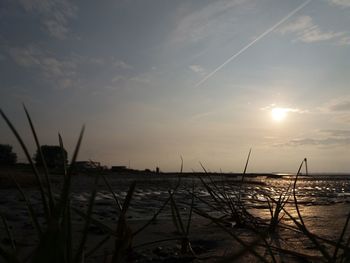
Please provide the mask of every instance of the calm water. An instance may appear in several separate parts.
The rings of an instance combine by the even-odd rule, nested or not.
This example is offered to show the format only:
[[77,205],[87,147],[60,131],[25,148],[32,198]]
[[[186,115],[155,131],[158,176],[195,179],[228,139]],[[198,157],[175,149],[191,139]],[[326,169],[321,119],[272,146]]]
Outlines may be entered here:
[[[327,233],[331,237],[336,237],[350,208],[350,176],[331,176],[324,175],[320,176],[300,177],[297,183],[296,191],[301,212],[309,227],[314,231],[321,233]],[[119,176],[107,176],[114,190],[115,195],[123,202],[129,186],[136,179],[137,185],[127,215],[129,221],[147,220],[151,218],[164,203],[169,196],[169,190],[173,189],[177,183],[177,177],[163,177],[129,176],[125,177]],[[281,178],[268,178],[264,176],[246,178],[246,182],[241,189],[243,199],[252,213],[262,218],[269,218],[269,212],[266,200],[266,194],[277,198],[280,194],[286,192],[294,177],[288,176]],[[19,228],[30,228],[30,222],[24,202],[16,189],[1,189],[0,194],[0,208],[5,214],[10,223],[17,224]],[[94,218],[114,225],[118,217],[115,202],[112,195],[101,180],[94,207]],[[195,194],[207,202],[212,203],[212,199],[198,178],[185,177],[182,181],[175,195],[176,202],[184,215],[188,214],[191,197],[190,193],[194,182],[195,186]],[[85,176],[76,176],[73,181],[72,205],[86,211],[88,200],[91,194],[94,178]],[[237,182],[240,178],[224,178],[216,176],[212,178],[220,188],[225,186],[227,193],[234,196],[240,190]],[[39,216],[43,216],[39,195],[35,189],[24,189],[30,198]],[[171,212],[168,204],[160,215],[160,219],[171,219]],[[208,212],[212,212],[204,202],[195,199],[195,206]],[[292,198],[290,198],[286,209],[296,216]],[[81,223],[81,218],[74,216],[76,221]]]
[[[123,200],[127,193],[128,187],[133,180],[136,179],[137,183],[129,213],[131,218],[135,220],[147,218],[154,213],[162,205],[169,195],[168,191],[174,188],[177,182],[177,178],[175,177],[165,179],[160,177],[155,178],[109,178],[116,196]],[[350,203],[350,176],[346,175],[321,175],[305,177],[301,176],[298,180],[296,187],[296,193],[300,206],[320,206],[336,204],[345,204]],[[245,179],[245,183],[240,190],[237,184],[237,178],[226,178],[215,176],[213,179],[221,190],[223,186],[228,194],[235,195],[240,191],[247,206],[253,209],[267,210],[266,195],[276,198],[282,193],[285,193],[294,182],[294,176],[284,176],[281,178],[269,178],[265,176],[251,177]],[[190,192],[194,182],[196,195],[211,203],[212,199],[198,178],[187,178],[182,178],[180,186],[175,195],[175,199],[185,213],[191,198]],[[96,214],[114,214],[115,210],[114,201],[110,192],[102,186],[103,189],[97,194],[96,203]],[[90,195],[91,194],[79,187],[73,196],[74,203],[84,206]],[[207,206],[203,202],[196,200],[195,205],[206,210]],[[166,217],[170,216],[169,208],[165,210],[160,217]],[[289,198],[289,203],[293,206],[293,198]]]
[[[176,177],[162,177],[130,176],[124,177],[118,176],[109,176],[108,178],[114,190],[115,194],[122,202],[126,195],[128,188],[132,181],[136,180],[137,183],[129,212],[130,218],[135,220],[148,218],[153,215],[169,196],[169,190],[173,190],[178,181]],[[343,175],[339,176],[331,176],[324,175],[320,176],[300,177],[296,186],[296,191],[299,202],[301,206],[320,206],[338,204],[346,204],[350,203],[350,176]],[[248,207],[255,209],[267,209],[266,194],[276,198],[282,193],[286,192],[289,186],[293,181],[294,177],[290,176],[285,176],[282,178],[268,178],[265,176],[257,176],[259,177],[245,178],[246,183],[241,188],[242,196]],[[180,186],[175,195],[175,200],[184,212],[187,210],[191,197],[190,193],[193,182],[195,185],[195,194],[208,202],[212,202],[212,199],[198,178],[186,177],[182,178]],[[96,203],[94,208],[95,212],[101,219],[106,217],[114,219],[117,217],[115,202],[112,195],[101,181],[96,198]],[[73,188],[72,201],[73,205],[83,208],[87,206],[87,201],[90,196],[93,183],[93,177],[80,176],[73,179]],[[13,213],[20,216],[27,213],[24,203],[16,189],[1,189],[0,208],[5,211],[11,208]],[[236,183],[238,179],[215,176],[213,179],[220,188],[224,185],[228,194],[234,195],[238,193],[239,187]],[[37,191],[32,189],[24,189],[36,208],[40,211],[40,199]],[[203,202],[196,200],[195,205],[205,210],[207,206]],[[165,217],[170,216],[168,208],[160,216]],[[291,206],[293,201],[290,197]]]

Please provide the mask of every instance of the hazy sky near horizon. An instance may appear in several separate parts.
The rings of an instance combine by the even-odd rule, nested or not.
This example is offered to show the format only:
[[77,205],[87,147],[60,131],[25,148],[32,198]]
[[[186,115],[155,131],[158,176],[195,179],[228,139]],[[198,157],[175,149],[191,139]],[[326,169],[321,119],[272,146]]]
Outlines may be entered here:
[[[79,160],[91,159],[110,165],[129,165],[134,168],[154,168],[158,166],[165,171],[179,170],[181,154],[184,158],[185,170],[200,170],[199,160],[211,171],[242,171],[249,148],[253,148],[249,172],[295,172],[303,158],[308,157],[311,172],[350,172],[350,0],[313,0],[274,28],[284,18],[303,4],[304,0],[192,0],[174,1],[158,0],[142,1],[124,0],[86,1],[50,0],[2,0],[0,6],[0,106],[13,122],[34,153],[34,146],[21,104],[25,103],[31,114],[43,144],[57,144],[57,131],[62,132],[67,150],[71,153],[82,123],[87,126]],[[23,155],[8,128],[0,121],[0,143],[11,143],[23,162]],[[281,108],[285,117],[279,121],[271,115],[274,108]],[[249,44],[253,44],[217,71],[218,67]]]

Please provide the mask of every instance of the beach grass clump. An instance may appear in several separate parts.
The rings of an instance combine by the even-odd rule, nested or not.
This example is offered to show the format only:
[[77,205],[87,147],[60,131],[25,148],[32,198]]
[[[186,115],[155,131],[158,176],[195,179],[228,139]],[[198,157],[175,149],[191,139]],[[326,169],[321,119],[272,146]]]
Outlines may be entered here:
[[[34,173],[39,193],[41,198],[40,200],[44,213],[44,222],[40,221],[36,211],[34,211],[32,203],[14,177],[12,178],[18,190],[25,201],[33,226],[36,230],[38,242],[36,247],[29,257],[32,262],[74,262],[74,258],[81,258],[82,252],[82,248],[75,251],[76,255],[73,255],[72,230],[72,224],[70,214],[70,196],[71,178],[72,174],[84,133],[84,125],[81,131],[74,151],[70,166],[67,168],[65,163],[63,163],[64,172],[63,185],[57,197],[55,196],[51,185],[49,173],[41,148],[37,134],[30,116],[25,106],[24,109],[39,154],[44,168],[44,175],[41,174],[33,162],[25,143],[12,123],[0,108],[0,113],[19,143]],[[1,255],[9,262],[22,262],[16,250],[7,251],[2,247],[0,251],[6,251]],[[64,152],[63,141],[59,134],[59,141],[62,152]],[[82,236],[86,235],[85,231]]]
[[289,198],[289,193],[287,192],[285,193],[280,193],[280,194],[277,200],[273,199],[273,197],[267,195],[266,201],[267,201],[268,206],[271,218],[270,217],[269,230],[272,233],[276,231],[276,229],[283,218],[284,216],[283,209],[287,203]]
[[190,254],[194,256],[195,254],[191,246],[191,243],[189,237],[191,223],[194,205],[194,185],[193,183],[192,190],[192,195],[191,200],[188,217],[186,225],[185,224],[185,220],[182,215],[176,202],[173,193],[169,191],[170,201],[172,219],[177,231],[180,235],[181,249],[181,254]]
[[[297,183],[303,167],[305,167],[305,175],[309,176],[306,157],[301,163],[294,179],[285,190],[280,192],[277,197],[273,196],[277,193],[265,193],[266,201],[270,216],[269,223],[266,224],[251,215],[246,205],[242,200],[241,196],[242,190],[242,184],[237,195],[228,195],[230,186],[228,181],[224,180],[219,184],[212,179],[208,173],[208,182],[202,178],[200,179],[211,198],[211,203],[198,196],[196,198],[209,207],[209,211],[215,211],[216,217],[200,208],[195,208],[194,212],[210,221],[219,227],[232,238],[242,246],[238,252],[224,258],[221,262],[229,262],[241,259],[248,253],[256,257],[258,261],[265,262],[276,262],[276,256],[278,255],[282,258],[291,258],[298,261],[300,260],[310,262],[348,262],[350,258],[349,253],[350,236],[345,238],[350,219],[350,212],[346,219],[339,238],[335,241],[317,235],[311,232],[306,225],[300,210],[296,192]],[[300,252],[292,250],[285,246],[283,248],[280,244],[283,239],[280,233],[276,233],[277,229],[287,230],[299,235],[304,240],[308,240],[312,244],[317,255]],[[254,233],[255,239],[248,242],[240,237],[234,229],[227,223],[227,219],[236,221],[235,227],[244,228]],[[286,218],[293,222],[293,226],[287,225],[281,222]],[[293,206],[287,209],[287,205],[292,197]],[[296,216],[292,216],[290,209],[294,209]],[[242,183],[244,180],[244,173],[242,177]]]
[[[4,112],[0,108],[0,113],[3,118],[18,141],[30,165],[35,176],[37,188],[41,197],[40,202],[42,208],[44,212],[44,220],[39,220],[38,211],[34,210],[32,202],[14,177],[12,179],[25,203],[33,226],[36,231],[38,243],[35,248],[25,260],[33,262],[54,262],[61,263],[84,262],[86,255],[90,255],[103,245],[110,236],[99,242],[96,246],[86,253],[85,248],[86,243],[89,233],[89,228],[90,224],[96,224],[111,235],[115,236],[115,244],[112,262],[120,262],[123,257],[131,248],[132,234],[128,225],[125,220],[125,216],[130,204],[135,187],[135,183],[131,184],[128,193],[122,206],[111,188],[110,189],[114,196],[119,213],[119,218],[115,232],[106,225],[99,222],[92,217],[98,183],[100,176],[99,172],[96,176],[88,203],[87,211],[84,211],[71,205],[71,181],[76,161],[83,137],[84,131],[84,125],[81,131],[69,166],[64,162],[62,163],[63,171],[63,182],[61,190],[57,193],[54,192],[51,186],[49,171],[44,158],[36,131],[30,116],[24,105],[25,112],[37,147],[37,151],[41,159],[44,169],[43,176],[39,171],[33,161],[26,145],[16,129]],[[23,262],[15,241],[8,226],[5,216],[1,214],[2,221],[9,240],[11,244],[9,249],[0,245],[0,256],[7,262]],[[84,222],[80,238],[77,238],[73,232],[73,225],[71,212],[72,210],[83,218]],[[59,133],[59,144],[62,151],[62,156],[64,156],[65,152],[61,135]],[[105,177],[103,177],[107,185],[110,187]],[[142,232],[145,226],[137,232]]]
[[250,213],[244,200],[242,197],[243,192],[242,189],[244,182],[245,177],[251,154],[251,148],[248,154],[243,173],[242,172],[241,179],[238,189],[233,187],[232,182],[230,182],[224,178],[221,182],[215,182],[201,162],[200,164],[204,172],[205,172],[206,178],[200,177],[199,178],[202,184],[212,199],[211,202],[205,201],[201,198],[197,196],[197,198],[206,203],[209,207],[218,212],[222,214],[221,219],[225,219],[229,225],[239,227],[258,227],[262,224],[261,220]]

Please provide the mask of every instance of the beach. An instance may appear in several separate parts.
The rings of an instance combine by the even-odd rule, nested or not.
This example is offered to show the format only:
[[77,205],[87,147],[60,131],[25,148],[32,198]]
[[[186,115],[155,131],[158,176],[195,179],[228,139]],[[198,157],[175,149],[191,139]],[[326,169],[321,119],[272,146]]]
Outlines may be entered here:
[[[125,221],[132,234],[129,249],[123,260],[133,262],[219,262],[234,255],[232,259],[238,262],[258,262],[262,261],[240,242],[247,245],[254,244],[254,251],[266,258],[268,262],[274,262],[267,249],[257,237],[268,230],[271,218],[267,200],[267,194],[276,200],[280,194],[289,191],[288,187],[294,182],[293,175],[278,176],[260,175],[250,175],[245,177],[243,183],[241,176],[224,174],[182,174],[178,173],[164,174],[133,172],[120,174],[109,172],[90,172],[73,174],[70,198],[72,210],[73,243],[79,240],[86,220],[80,213],[86,213],[92,191],[96,190],[85,248],[86,262],[110,262],[115,248],[115,238],[109,234],[105,227],[116,230],[118,224],[120,212],[115,201],[115,197],[123,204],[131,184],[136,182],[130,203],[125,216]],[[308,231],[319,237],[336,242],[340,235],[350,207],[350,177],[345,175],[337,176],[300,176],[295,189],[299,209]],[[293,220],[281,210],[279,226],[263,238],[274,250],[274,258],[279,262],[299,262],[301,258],[317,262],[322,261],[323,255],[311,240],[298,230]],[[5,179],[6,175],[3,171],[1,176],[3,183],[0,192],[0,208],[7,221],[22,257],[30,255],[37,245],[38,240],[24,201],[16,187]],[[218,207],[204,181],[209,182],[219,187],[225,186],[228,194],[235,195],[240,194],[244,208],[252,218],[246,218],[246,225],[239,225],[231,216],[228,208]],[[11,171],[23,182],[23,190],[29,198],[40,220],[45,226],[42,203],[32,175],[28,172]],[[173,201],[179,212],[181,223],[189,230],[186,234],[191,249],[184,254],[181,243],[184,236],[174,222],[174,216],[171,201]],[[293,197],[290,193],[284,208],[293,218],[298,218]],[[62,174],[51,175],[52,184],[58,199],[62,181]],[[3,246],[10,245],[3,226],[1,229]],[[95,182],[97,173],[102,173],[109,183],[108,187],[100,177],[96,186]],[[106,240],[99,248],[92,251],[101,240]],[[328,244],[328,249],[333,250],[332,246]],[[114,197],[109,187],[113,188]]]

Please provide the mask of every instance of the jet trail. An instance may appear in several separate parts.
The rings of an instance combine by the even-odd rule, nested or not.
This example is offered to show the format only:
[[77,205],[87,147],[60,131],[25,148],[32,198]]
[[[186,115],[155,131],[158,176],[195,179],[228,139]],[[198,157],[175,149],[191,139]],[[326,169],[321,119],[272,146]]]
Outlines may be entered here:
[[288,14],[274,25],[268,29],[256,38],[251,42],[245,46],[240,50],[227,59],[225,62],[220,65],[207,75],[195,85],[195,87],[199,87],[200,86],[215,74],[225,66],[229,63],[235,59],[250,47],[263,38],[278,27],[279,26],[298,12],[311,2],[313,0],[307,0],[291,12]]

